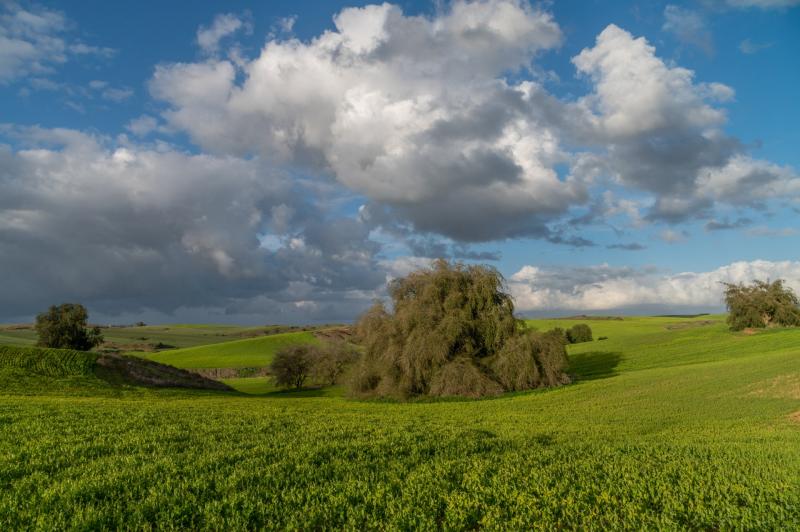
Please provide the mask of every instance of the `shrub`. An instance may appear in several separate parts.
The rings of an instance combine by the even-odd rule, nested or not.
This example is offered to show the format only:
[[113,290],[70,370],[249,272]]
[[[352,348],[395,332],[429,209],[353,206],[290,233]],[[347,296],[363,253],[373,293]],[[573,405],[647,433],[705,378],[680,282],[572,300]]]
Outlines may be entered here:
[[332,385],[337,384],[349,366],[351,365],[358,359],[359,353],[353,346],[342,340],[333,340],[314,350],[312,362],[312,374],[314,378],[319,384]]
[[309,376],[312,370],[316,347],[312,345],[294,345],[285,347],[277,352],[270,366],[270,372],[274,377],[275,383],[279,386],[288,387],[301,388]]
[[545,386],[552,386],[567,383],[568,379],[564,373],[568,362],[563,331],[557,329],[542,333],[531,331],[526,331],[510,339],[490,364],[495,376],[505,389],[511,391],[530,389]]
[[756,280],[751,285],[725,283],[725,302],[729,312],[727,320],[732,330],[741,330],[745,328],[762,328],[774,326],[800,326],[800,302],[792,289],[784,285],[784,281],[780,279],[773,282]]
[[[355,337],[365,349],[350,378],[350,388],[355,394],[406,397],[418,395],[457,395],[473,397],[496,394],[507,388],[494,374],[492,364],[507,364],[499,361],[516,357],[540,369],[540,351],[525,344],[539,337],[539,333],[521,331],[521,324],[513,315],[514,308],[511,296],[505,292],[505,280],[495,269],[484,266],[471,266],[439,260],[429,268],[414,272],[404,278],[394,280],[388,288],[394,306],[391,314],[382,303],[377,303],[362,316],[355,327]],[[559,380],[538,375],[528,375],[525,386],[535,387]]]
[[88,313],[85,307],[79,304],[69,304],[53,305],[47,311],[37,315],[35,328],[38,334],[38,346],[51,348],[72,349],[82,351],[87,351],[102,343],[103,339],[99,327],[87,328]]
[[577,324],[567,330],[566,337],[569,343],[574,344],[576,343],[591,342],[593,339],[591,328],[586,324]]

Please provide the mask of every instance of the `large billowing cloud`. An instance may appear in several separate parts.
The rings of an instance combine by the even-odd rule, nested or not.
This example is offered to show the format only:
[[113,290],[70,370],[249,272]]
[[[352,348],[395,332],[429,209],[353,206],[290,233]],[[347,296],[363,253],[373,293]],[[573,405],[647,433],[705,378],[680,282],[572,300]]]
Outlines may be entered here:
[[695,82],[693,71],[667,64],[656,56],[654,48],[643,38],[636,38],[621,28],[611,25],[598,35],[595,47],[585,49],[572,60],[578,70],[592,81],[595,90],[577,103],[587,111],[588,118],[573,129],[573,134],[585,136],[586,141],[603,149],[605,154],[597,159],[603,171],[609,171],[619,183],[652,193],[655,201],[649,215],[651,219],[678,222],[694,217],[708,217],[716,202],[759,207],[767,199],[797,197],[799,178],[793,170],[751,158],[738,140],[725,134],[722,128],[726,121],[726,113],[718,104],[734,99],[734,90],[724,84]]
[[[751,158],[740,141],[724,132],[726,113],[722,105],[734,99],[734,89],[720,83],[696,81],[693,71],[663,62],[649,43],[612,24],[599,34],[595,45],[572,58],[578,74],[590,80],[592,91],[574,102],[559,100],[534,81],[512,82],[509,73],[531,68],[538,53],[557,46],[563,36],[551,16],[517,0],[489,0],[480,2],[456,2],[432,18],[404,15],[400,8],[387,4],[342,10],[334,19],[335,28],[305,43],[295,39],[269,41],[253,61],[221,60],[159,66],[151,82],[151,93],[168,105],[162,114],[171,127],[188,132],[196,143],[212,153],[259,156],[330,177],[366,198],[370,212],[381,212],[382,223],[408,223],[413,231],[441,235],[464,242],[528,236],[577,245],[588,241],[558,234],[552,223],[589,204],[591,185],[605,178],[651,195],[650,220],[676,223],[695,218],[711,218],[716,204],[727,203],[754,207],[796,188],[795,171]],[[730,184],[743,184],[737,196]]]
[[[254,300],[271,302],[272,307],[261,316],[278,316],[299,306],[311,312],[324,303],[333,316],[337,299],[351,309],[368,303],[373,289],[381,287],[386,277],[376,262],[377,245],[368,240],[369,228],[354,218],[329,217],[313,200],[313,192],[301,189],[283,174],[253,159],[187,154],[162,145],[150,146],[96,138],[71,130],[33,129],[6,129],[18,148],[0,144],[0,289],[0,308],[5,316],[26,315],[62,300],[79,300],[102,312],[155,310],[169,312],[181,307],[213,307],[239,312]],[[266,234],[272,245],[262,245]]]
[[560,177],[553,167],[569,158],[560,145],[558,132],[540,116],[541,89],[532,82],[509,83],[505,74],[529,67],[536,53],[558,45],[562,33],[549,14],[531,9],[525,2],[493,0],[473,3],[457,2],[446,12],[434,18],[404,16],[399,8],[388,4],[346,9],[335,17],[335,28],[306,43],[295,40],[267,42],[259,57],[241,67],[242,82],[237,84],[237,66],[229,60],[159,66],[151,83],[152,94],[170,105],[164,116],[173,127],[186,130],[201,147],[215,153],[256,154],[332,175],[341,183],[424,232],[433,232],[464,241],[547,234],[546,223],[586,197],[584,187],[574,179]]
[[654,268],[637,269],[628,267],[613,267],[606,265],[583,267],[545,268],[526,266],[510,277],[509,285],[519,311],[554,313],[561,311],[585,311],[679,309],[719,310],[723,308],[723,283],[748,283],[755,279],[784,279],[790,287],[800,291],[800,262],[786,261],[775,262],[759,260],[750,262],[737,262],[706,272],[686,272],[675,274],[666,274]]

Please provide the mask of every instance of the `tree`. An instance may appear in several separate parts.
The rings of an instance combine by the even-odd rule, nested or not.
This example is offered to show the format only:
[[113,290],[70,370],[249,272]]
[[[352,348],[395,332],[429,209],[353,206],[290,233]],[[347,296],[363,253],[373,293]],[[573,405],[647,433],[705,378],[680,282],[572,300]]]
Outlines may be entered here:
[[52,306],[47,311],[36,316],[36,330],[38,334],[38,345],[43,347],[69,349],[87,351],[104,342],[99,327],[87,328],[88,312],[81,304],[67,304]]
[[301,388],[311,373],[316,347],[312,345],[295,345],[286,347],[278,351],[270,366],[270,372],[273,376],[277,385],[287,387]]
[[723,283],[725,287],[725,303],[729,312],[727,320],[732,330],[741,330],[745,328],[762,328],[776,326],[800,326],[800,302],[792,289],[784,285],[784,281],[779,279],[772,282],[768,281],[754,280],[752,284],[748,285],[743,284]]
[[347,368],[355,362],[359,355],[358,351],[351,345],[345,341],[341,340],[334,340],[327,343],[316,349],[312,361],[312,374],[314,378],[319,384],[330,385],[337,384]]
[[569,343],[573,344],[593,341],[592,329],[586,324],[577,324],[566,331],[566,337]]
[[389,289],[393,311],[389,312],[382,303],[377,303],[360,318],[355,329],[355,338],[365,347],[350,379],[351,392],[361,395],[408,397],[418,395],[457,395],[475,397],[494,394],[517,388],[496,375],[496,369],[524,364],[530,376],[521,386],[527,388],[559,384],[568,381],[563,371],[566,366],[566,355],[562,339],[556,349],[561,362],[543,372],[541,364],[544,359],[539,343],[541,333],[523,331],[523,326],[514,316],[513,300],[505,290],[505,281],[498,271],[488,266],[467,265],[438,260],[431,266],[390,282]]

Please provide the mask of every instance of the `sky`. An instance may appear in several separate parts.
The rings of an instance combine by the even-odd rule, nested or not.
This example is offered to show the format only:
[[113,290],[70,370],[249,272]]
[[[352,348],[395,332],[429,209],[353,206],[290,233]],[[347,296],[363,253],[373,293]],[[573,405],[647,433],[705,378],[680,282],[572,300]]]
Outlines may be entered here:
[[83,302],[95,322],[313,323],[350,321],[385,293],[386,282],[440,258],[493,266],[505,276],[519,315],[626,314],[721,311],[723,283],[780,278],[800,291],[800,103],[800,0],[709,0],[694,2],[529,2],[525,0],[358,2],[319,1],[27,2],[0,0],[0,322],[24,322],[53,303]]

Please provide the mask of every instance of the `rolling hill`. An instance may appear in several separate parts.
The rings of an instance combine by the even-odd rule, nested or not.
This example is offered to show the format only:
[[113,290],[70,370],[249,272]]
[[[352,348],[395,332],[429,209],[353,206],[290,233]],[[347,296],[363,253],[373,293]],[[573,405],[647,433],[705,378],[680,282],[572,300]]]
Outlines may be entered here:
[[[512,394],[489,400],[451,400],[410,402],[360,401],[319,393],[253,395],[156,390],[112,397],[69,389],[50,394],[0,389],[0,529],[37,528],[349,529],[796,529],[800,520],[800,329],[777,329],[751,334],[728,332],[720,316],[693,318],[660,317],[589,322],[598,341],[570,346],[572,384],[555,389]],[[562,320],[532,320],[529,325],[542,329],[571,324]]]
[[315,344],[320,343],[311,332],[293,332],[232,341],[183,349],[169,350],[147,355],[148,359],[182,368],[227,368],[260,367],[266,366],[271,362],[274,355],[281,348],[292,345],[303,344]]

